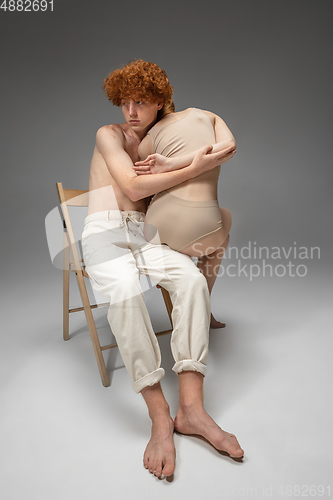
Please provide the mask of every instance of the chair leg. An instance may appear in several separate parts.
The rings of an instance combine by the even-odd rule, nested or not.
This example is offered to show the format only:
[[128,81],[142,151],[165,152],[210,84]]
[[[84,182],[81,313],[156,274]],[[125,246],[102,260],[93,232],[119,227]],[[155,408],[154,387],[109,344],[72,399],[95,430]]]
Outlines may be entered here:
[[69,272],[70,274],[69,267],[69,246],[68,248],[65,232],[64,234],[64,248],[63,271],[63,338],[65,341],[69,340]]
[[166,307],[169,317],[171,323],[171,327],[173,325],[172,322],[172,313],[173,305],[168,291],[162,287],[161,286],[161,290]]
[[104,388],[110,386],[110,383],[105,364],[96,328],[95,323],[91,309],[89,299],[83,277],[82,271],[76,272],[77,281],[85,314],[95,354],[100,374]]

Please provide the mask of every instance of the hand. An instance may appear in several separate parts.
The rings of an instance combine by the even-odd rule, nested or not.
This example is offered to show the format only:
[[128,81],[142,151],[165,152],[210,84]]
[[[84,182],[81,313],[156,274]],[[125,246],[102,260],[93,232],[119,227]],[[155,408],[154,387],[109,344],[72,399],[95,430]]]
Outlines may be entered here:
[[[219,153],[222,155],[219,159],[219,165],[224,163],[231,159],[234,155],[236,153],[236,149],[232,147],[230,147],[223,150]],[[218,154],[217,152],[216,154]]]
[[205,172],[216,167],[217,166],[222,164],[231,159],[234,155],[236,151],[233,145],[223,150],[215,153],[211,153],[213,146],[205,146],[198,151],[193,159],[192,166],[195,170],[197,176],[201,173]]
[[137,162],[135,164],[133,167],[137,175],[141,175],[161,173],[169,171],[168,165],[169,159],[162,155],[156,153],[148,156],[145,160]]

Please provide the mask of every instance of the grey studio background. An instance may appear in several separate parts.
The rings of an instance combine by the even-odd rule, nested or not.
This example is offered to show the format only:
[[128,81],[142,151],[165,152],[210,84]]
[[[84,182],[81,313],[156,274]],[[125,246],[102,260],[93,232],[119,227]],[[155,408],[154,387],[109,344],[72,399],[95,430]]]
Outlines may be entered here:
[[[13,12],[0,9],[1,35],[1,306],[1,496],[7,500],[30,498],[34,500],[132,498],[245,498],[275,498],[309,496],[328,498],[333,494],[331,480],[332,361],[332,221],[331,115],[332,5],[328,0],[268,0],[133,2],[54,0],[54,12]],[[233,219],[230,247],[252,249],[252,254],[230,255],[212,293],[212,309],[216,317],[227,322],[226,329],[211,331],[211,350],[205,384],[205,407],[225,430],[235,433],[246,453],[242,465],[222,456],[205,443],[189,437],[175,436],[177,462],[174,482],[157,481],[142,467],[142,456],[150,435],[150,424],[143,399],[132,391],[130,380],[115,349],[106,353],[112,386],[106,389],[101,384],[84,317],[71,318],[71,341],[62,342],[62,273],[51,264],[45,235],[44,218],[57,204],[55,182],[60,181],[67,187],[87,190],[95,133],[104,124],[121,121],[121,111],[110,104],[100,88],[105,75],[136,57],[158,63],[168,73],[178,111],[192,106],[213,111],[225,120],[237,140],[237,154],[221,169],[218,201],[232,211]],[[168,336],[159,339],[166,376],[162,385],[174,416],[177,409],[177,379],[173,371]],[[155,327],[168,328],[168,319],[158,291],[146,292],[146,302]],[[281,259],[268,258],[265,263],[272,265],[273,275],[263,276],[263,258],[254,255],[253,248],[280,247]],[[110,336],[104,309],[95,315],[102,338]],[[242,266],[256,265],[256,278],[243,271],[234,275],[240,260]],[[73,302],[80,302],[72,282]]]

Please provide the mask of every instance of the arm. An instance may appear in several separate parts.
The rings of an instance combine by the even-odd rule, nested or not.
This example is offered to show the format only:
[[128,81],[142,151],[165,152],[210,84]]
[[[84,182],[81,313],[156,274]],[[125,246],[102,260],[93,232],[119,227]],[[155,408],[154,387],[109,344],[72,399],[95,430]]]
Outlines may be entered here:
[[[149,155],[145,160],[135,163],[135,169],[138,174],[149,173],[157,173],[168,172],[181,169],[187,166],[193,161],[194,157],[198,150],[192,152],[187,154],[171,158],[167,158],[157,154],[150,154],[149,148],[145,147],[141,150]],[[236,150],[236,142],[231,132],[224,121],[218,116],[210,112],[204,111],[210,120],[214,128],[216,142],[213,146],[211,153],[222,152],[226,154],[232,150],[230,149]],[[228,156],[223,162],[227,161],[231,158]],[[145,137],[142,141],[146,141]]]
[[122,131],[115,126],[109,126],[100,128],[96,135],[96,146],[98,151],[102,156],[110,173],[122,191],[133,201],[137,201],[148,196],[172,187],[185,181],[197,176],[206,171],[216,167],[220,161],[220,153],[207,155],[206,153],[211,150],[211,146],[207,146],[199,151],[190,165],[186,168],[165,174],[157,174],[153,176],[137,176],[133,169],[133,161],[125,150],[125,144]]
[[[213,125],[215,134],[215,140],[216,142],[213,146],[211,153],[222,152],[224,151],[229,152],[231,148],[236,150],[236,142],[231,132],[224,121],[220,117],[215,114],[210,112],[204,111],[204,112],[210,119]],[[172,170],[183,168],[189,164],[193,159],[198,150],[197,150],[188,154],[173,158],[172,159],[173,161],[169,169]]]

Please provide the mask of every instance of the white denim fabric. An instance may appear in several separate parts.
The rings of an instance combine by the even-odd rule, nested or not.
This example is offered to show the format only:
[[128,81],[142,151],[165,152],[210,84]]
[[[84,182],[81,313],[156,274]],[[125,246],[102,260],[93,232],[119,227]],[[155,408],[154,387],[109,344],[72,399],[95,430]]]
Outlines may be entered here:
[[145,214],[141,212],[110,210],[92,214],[86,217],[82,240],[83,256],[87,271],[93,282],[93,288],[107,298],[110,303],[108,314],[108,320],[116,340],[124,363],[131,377],[134,391],[138,393],[145,387],[153,385],[160,381],[165,373],[161,365],[160,349],[144,302],[143,293],[139,278],[142,273],[152,281],[168,290],[173,306],[172,318],[173,328],[171,339],[171,347],[175,362],[173,369],[177,374],[183,371],[197,371],[205,375],[208,347],[210,316],[210,300],[206,280],[195,265],[190,257],[172,250],[166,245],[148,244],[143,235],[143,230]]

